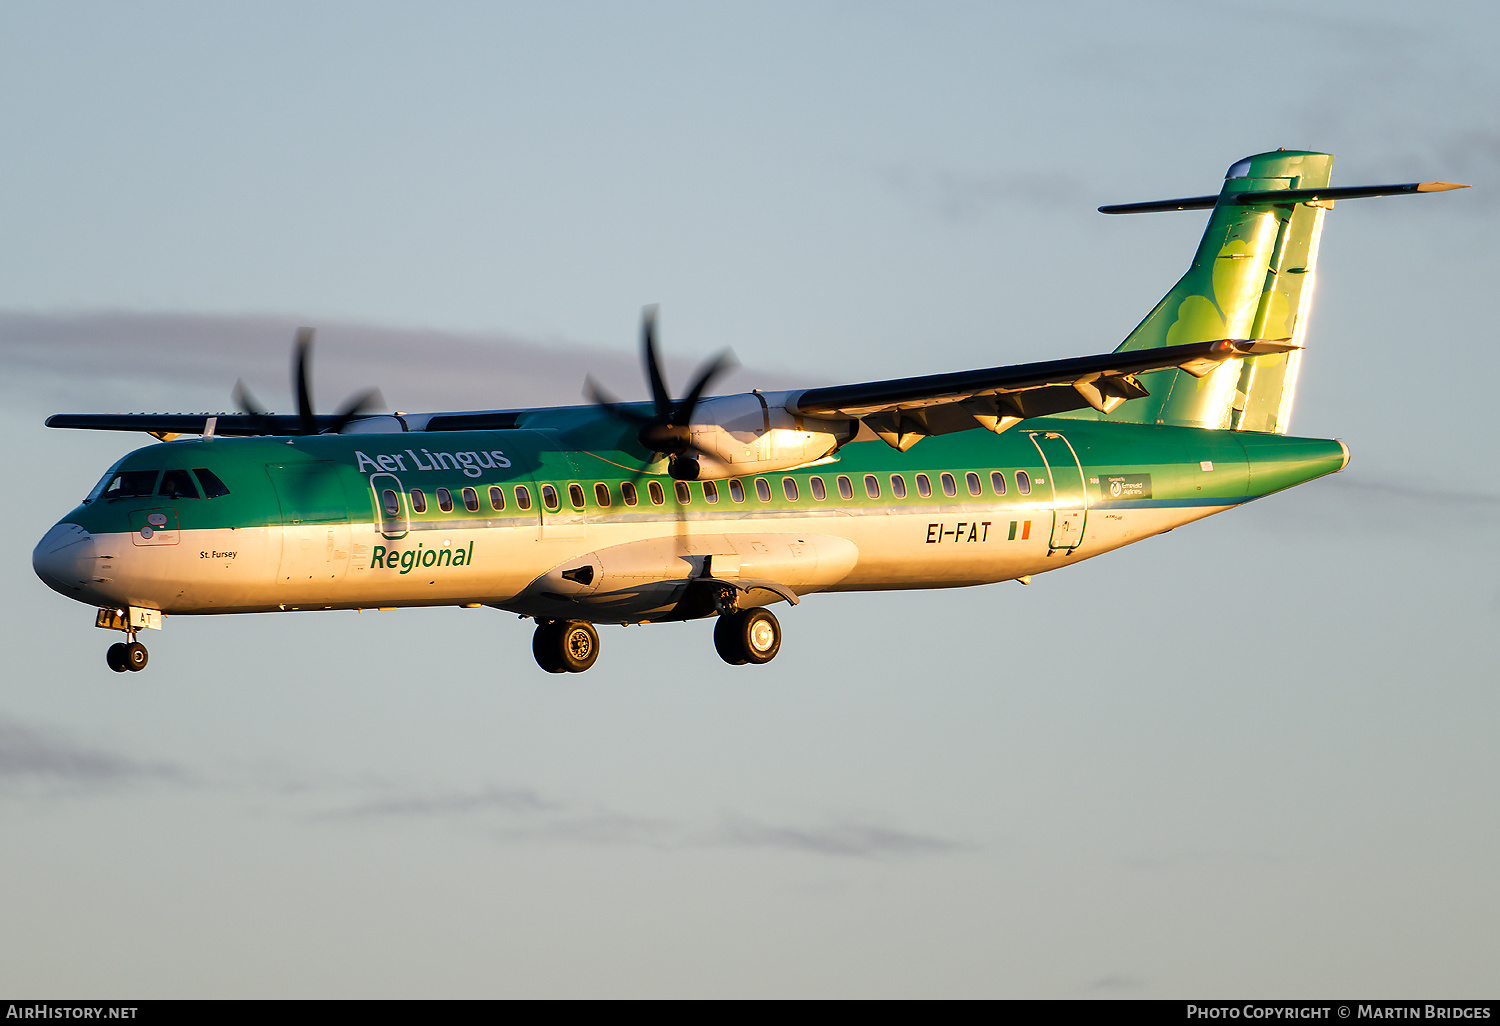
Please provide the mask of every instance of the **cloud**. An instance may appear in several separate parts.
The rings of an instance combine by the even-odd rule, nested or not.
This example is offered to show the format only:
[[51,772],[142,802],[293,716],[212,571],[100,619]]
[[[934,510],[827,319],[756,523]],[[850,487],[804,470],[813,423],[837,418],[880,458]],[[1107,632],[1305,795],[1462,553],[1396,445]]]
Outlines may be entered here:
[[987,215],[995,207],[1008,204],[1074,208],[1087,204],[1087,189],[1081,181],[1065,173],[1019,172],[966,173],[949,169],[918,170],[909,165],[884,168],[879,174],[885,184],[900,197],[926,209],[955,224],[974,222]]
[[1424,504],[1457,505],[1500,506],[1500,494],[1472,492],[1456,492],[1438,488],[1365,481],[1340,475],[1329,480],[1329,484],[1332,488],[1363,494],[1370,497],[1383,497],[1398,501],[1403,500],[1420,502]]
[[403,794],[357,802],[312,815],[311,821],[373,821],[385,819],[420,819],[491,824],[496,838],[506,841],[544,841],[590,845],[630,845],[674,849],[716,847],[778,848],[817,855],[865,858],[946,854],[967,846],[945,839],[851,820],[815,827],[769,825],[730,813],[716,826],[706,828],[679,820],[638,815],[597,806],[574,805],[543,796],[533,789],[489,786],[471,791],[443,790],[425,794]]
[[80,745],[57,733],[36,730],[14,721],[0,719],[0,786],[35,784],[98,786],[154,780],[186,781],[188,775],[180,768],[168,763],[141,762],[115,752]]
[[500,832],[503,838],[517,840],[534,839],[599,846],[617,844],[675,848],[683,846],[681,825],[671,820],[636,816],[607,810],[575,813],[539,823],[525,829],[511,829]]
[[[132,402],[160,402],[169,393],[176,412],[224,412],[233,408],[229,392],[241,378],[262,403],[279,413],[292,410],[290,367],[292,339],[302,320],[290,316],[115,312],[32,312],[0,309],[0,360],[14,377],[18,372],[51,378],[55,388],[112,403],[114,412],[146,412]],[[592,347],[564,340],[530,340],[504,334],[459,333],[326,321],[319,323],[312,373],[317,409],[329,413],[354,391],[378,386],[391,409],[414,411],[484,409],[581,404],[585,377],[591,374],[627,400],[646,395],[642,370],[634,353]],[[719,381],[732,387],[781,388],[800,384],[784,375],[741,369]],[[664,358],[668,380],[684,388],[694,371],[697,357],[680,354]]]
[[720,844],[754,848],[778,848],[824,855],[865,858],[941,854],[951,853],[967,846],[957,842],[929,835],[923,835],[865,823],[843,822],[821,827],[773,826],[738,817],[730,817],[720,830]]
[[532,789],[488,787],[471,793],[455,792],[386,798],[362,803],[320,814],[317,818],[368,819],[387,817],[428,817],[496,812],[511,814],[533,814],[555,810],[558,806],[543,799]]

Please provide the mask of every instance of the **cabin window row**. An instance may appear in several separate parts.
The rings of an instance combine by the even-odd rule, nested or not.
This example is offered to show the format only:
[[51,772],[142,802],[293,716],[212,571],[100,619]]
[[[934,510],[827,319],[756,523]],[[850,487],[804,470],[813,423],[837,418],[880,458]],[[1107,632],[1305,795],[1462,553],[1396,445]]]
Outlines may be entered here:
[[[743,503],[746,499],[745,483],[736,477],[725,482],[701,481],[702,497],[708,504],[717,504],[725,487],[732,503]],[[549,511],[561,509],[561,496],[555,484],[540,485],[541,504]],[[628,481],[620,483],[620,501],[627,507],[637,506],[642,501],[637,484]],[[509,500],[502,486],[489,486],[487,497],[491,511],[505,512]],[[861,484],[866,498],[879,499],[884,486],[879,475],[863,474]],[[594,505],[606,509],[614,505],[614,496],[607,484],[600,482],[593,485]],[[511,489],[516,509],[525,511],[532,508],[531,487],[518,484]],[[575,509],[585,509],[587,495],[583,486],[575,482],[566,486],[570,505]],[[467,512],[480,512],[480,498],[476,488],[464,487],[458,496]],[[945,497],[957,497],[959,485],[955,474],[944,472],[938,475],[939,488]],[[652,505],[661,506],[667,501],[663,483],[653,480],[646,483],[646,495]],[[430,506],[424,489],[410,489],[410,508],[414,514],[425,514]],[[981,474],[969,471],[963,475],[965,491],[974,498],[984,494]],[[892,498],[907,498],[908,484],[903,474],[892,474],[887,478]],[[814,501],[823,502],[827,497],[827,487],[822,476],[811,476],[806,485]],[[796,478],[784,477],[781,481],[782,496],[789,502],[800,501],[801,489]],[[838,475],[834,482],[841,499],[853,500],[856,488],[851,476]],[[456,502],[450,488],[437,488],[434,495],[439,511],[452,512]],[[395,490],[385,489],[381,500],[387,516],[400,516],[400,502]],[[1001,470],[989,473],[990,491],[999,497],[1008,493],[1007,477]],[[916,495],[926,498],[935,494],[931,478],[925,472],[914,475]],[[689,505],[695,499],[689,482],[675,481],[673,486],[678,504]],[[772,501],[772,484],[763,476],[753,481],[756,498],[761,502]],[[1025,470],[1014,472],[1016,492],[1023,495],[1031,493],[1031,478]]]

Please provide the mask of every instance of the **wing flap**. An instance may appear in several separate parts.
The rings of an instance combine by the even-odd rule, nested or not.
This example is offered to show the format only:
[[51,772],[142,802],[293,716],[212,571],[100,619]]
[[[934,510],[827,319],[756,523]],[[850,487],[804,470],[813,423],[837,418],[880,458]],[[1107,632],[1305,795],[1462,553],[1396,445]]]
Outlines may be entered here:
[[937,434],[972,428],[976,421],[992,430],[1003,430],[1022,419],[1091,407],[1107,414],[1127,400],[1150,394],[1135,376],[1151,371],[1179,368],[1200,376],[1228,359],[1298,349],[1286,340],[1222,339],[1154,349],[813,389],[797,394],[786,405],[793,413],[815,417],[850,417],[861,419],[880,437]]

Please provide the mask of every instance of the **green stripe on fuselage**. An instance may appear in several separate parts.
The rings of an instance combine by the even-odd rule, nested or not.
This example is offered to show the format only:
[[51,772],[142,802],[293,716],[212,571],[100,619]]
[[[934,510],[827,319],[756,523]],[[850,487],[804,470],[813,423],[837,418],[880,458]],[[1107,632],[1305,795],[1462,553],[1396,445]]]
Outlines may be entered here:
[[[703,481],[689,484],[690,503],[678,506],[672,480],[663,475],[634,476],[648,455],[629,444],[622,448],[617,425],[591,417],[585,407],[531,413],[526,430],[229,439],[191,439],[147,446],[127,456],[118,470],[210,468],[231,490],[219,499],[148,497],[96,501],[74,510],[66,519],[94,533],[129,531],[129,512],[156,506],[173,505],[182,530],[278,526],[284,513],[268,468],[320,461],[335,470],[349,499],[352,523],[378,523],[377,496],[370,486],[371,473],[392,473],[407,490],[422,489],[428,511],[410,516],[411,530],[536,524],[553,512],[540,510],[539,484],[558,488],[561,520],[584,515],[590,521],[712,520],[826,513],[831,516],[978,505],[1033,511],[1052,508],[1050,481],[1030,432],[1053,431],[1064,435],[1081,461],[1089,507],[1113,508],[1232,505],[1340,470],[1346,458],[1339,442],[1265,434],[1049,418],[1029,420],[1000,436],[980,429],[928,438],[904,454],[876,441],[846,445],[833,459],[799,469],[744,478],[745,501],[732,502],[727,482],[718,481],[719,502],[705,502]],[[1111,498],[1100,483],[1111,476],[1150,479],[1150,498]],[[620,483],[635,479],[641,501],[633,507],[622,504]],[[492,510],[487,492],[492,484],[506,488],[506,510]],[[518,510],[513,495],[517,484],[531,489],[532,508]],[[667,498],[663,506],[650,504],[647,483],[660,482]],[[461,495],[466,486],[478,492],[480,511],[466,510]],[[454,509],[443,513],[435,498],[438,487],[450,489]],[[577,510],[569,500],[568,484],[580,484],[586,505]],[[595,483],[608,486],[612,504],[602,508],[595,500]],[[997,496],[991,486],[991,471],[1005,474],[1006,494]],[[980,475],[980,495],[971,497],[964,477],[969,471]],[[756,477],[767,480],[772,498],[764,503],[756,496]],[[1017,490],[1017,471],[1036,482],[1029,496]],[[954,475],[958,495],[943,495],[942,473]],[[879,498],[866,496],[865,474],[878,477]],[[853,498],[839,496],[838,476],[850,477]],[[810,481],[822,477],[827,498],[814,500]],[[934,494],[918,495],[918,473],[927,474]],[[890,478],[902,475],[906,497],[893,496]],[[782,478],[796,482],[798,500],[786,499]],[[483,467],[477,453],[510,465]],[[546,422],[555,421],[562,431],[546,431]]]

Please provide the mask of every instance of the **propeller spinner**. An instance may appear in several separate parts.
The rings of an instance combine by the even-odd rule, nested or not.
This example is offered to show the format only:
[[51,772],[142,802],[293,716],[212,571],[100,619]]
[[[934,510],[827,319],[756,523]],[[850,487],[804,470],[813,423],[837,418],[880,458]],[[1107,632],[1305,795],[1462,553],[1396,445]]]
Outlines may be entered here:
[[[338,434],[361,412],[384,404],[379,389],[369,389],[355,394],[341,406],[328,427],[320,429],[312,401],[309,368],[310,355],[315,335],[314,328],[301,326],[296,333],[293,367],[293,387],[298,403],[298,424],[292,435],[310,435],[324,432]],[[260,407],[241,380],[235,386],[233,397],[243,412],[257,421],[264,433],[273,435],[283,433],[269,414]]]
[[587,387],[588,394],[594,403],[618,419],[638,428],[637,437],[641,445],[653,454],[646,467],[658,456],[667,456],[668,472],[673,479],[689,481],[697,479],[700,471],[699,456],[706,454],[691,439],[691,416],[712,379],[735,366],[737,362],[727,350],[718,354],[701,369],[685,397],[680,401],[673,401],[662,375],[655,343],[656,306],[648,306],[643,313],[642,338],[643,357],[654,404],[653,415],[649,416],[624,406],[606,393],[590,377]]

